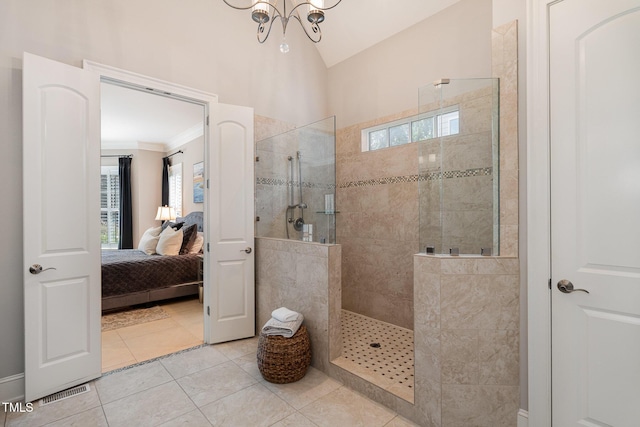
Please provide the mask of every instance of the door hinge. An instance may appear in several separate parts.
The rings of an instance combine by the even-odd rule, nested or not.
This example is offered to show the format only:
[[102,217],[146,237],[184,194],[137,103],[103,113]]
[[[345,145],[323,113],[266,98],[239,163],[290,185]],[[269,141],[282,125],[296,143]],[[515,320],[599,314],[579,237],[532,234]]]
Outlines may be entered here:
[[210,306],[207,306],[207,315],[210,316]]
[[259,156],[256,156],[255,159],[256,162],[259,162]]
[[548,288],[551,290],[552,289],[551,278],[549,278],[548,281]]
[[207,116],[206,119],[206,125],[209,126],[209,116]]
[[207,252],[211,251],[210,250],[210,247],[208,242],[207,244]]
[[206,184],[206,188],[209,189],[209,179],[207,179]]

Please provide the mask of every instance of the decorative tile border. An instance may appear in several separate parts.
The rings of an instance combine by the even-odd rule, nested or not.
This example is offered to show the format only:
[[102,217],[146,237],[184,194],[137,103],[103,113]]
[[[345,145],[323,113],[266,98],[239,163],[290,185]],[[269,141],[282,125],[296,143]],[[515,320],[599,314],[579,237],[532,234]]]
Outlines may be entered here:
[[[345,182],[338,184],[337,188],[349,188],[391,184],[417,182],[434,181],[443,179],[462,178],[480,176],[491,176],[493,173],[493,167],[487,167],[483,168],[478,168],[463,170],[428,172],[429,173],[401,176],[397,176]],[[299,181],[293,181],[277,178],[266,178],[256,177],[256,185],[266,185],[288,187],[300,187]],[[302,188],[315,188],[333,190],[337,185],[303,181]]]
[[364,180],[352,181],[338,184],[338,188],[346,188],[359,187],[381,185],[401,183],[418,182],[418,175],[408,175],[406,176],[400,176],[379,178]]
[[493,167],[487,167],[485,168],[479,168],[463,170],[452,171],[438,172],[433,172],[421,175],[419,181],[427,181],[444,179],[457,178],[461,178],[479,176],[491,176],[493,173]]
[[461,178],[480,176],[491,176],[493,173],[493,167],[487,167],[485,168],[478,168],[465,170],[461,170],[440,172],[430,172],[425,174],[388,177],[365,180],[352,181],[338,184],[338,188],[348,188],[370,186],[391,184],[415,182],[433,181],[442,179]]
[[[274,178],[266,178],[256,177],[256,185],[266,185],[288,187],[299,187],[300,183],[297,181],[292,181],[284,179]],[[316,188],[320,189],[331,190],[335,189],[335,184],[331,184],[310,182],[304,182],[303,180],[302,185],[303,188]]]

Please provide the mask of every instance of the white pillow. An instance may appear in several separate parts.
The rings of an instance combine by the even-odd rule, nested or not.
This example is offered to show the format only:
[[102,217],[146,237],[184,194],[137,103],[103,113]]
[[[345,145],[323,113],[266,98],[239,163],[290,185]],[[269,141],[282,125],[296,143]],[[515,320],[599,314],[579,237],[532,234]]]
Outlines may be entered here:
[[168,227],[163,231],[161,232],[159,240],[156,248],[156,252],[161,255],[178,255],[182,244],[183,237],[183,233],[182,229],[175,231],[172,227]]
[[143,234],[139,242],[138,249],[145,252],[146,254],[151,255],[156,253],[156,247],[159,240],[159,236],[161,231],[161,227],[153,227],[146,230]]
[[198,254],[201,250],[203,246],[204,242],[203,232],[197,232],[197,235],[191,248],[189,252],[189,254]]

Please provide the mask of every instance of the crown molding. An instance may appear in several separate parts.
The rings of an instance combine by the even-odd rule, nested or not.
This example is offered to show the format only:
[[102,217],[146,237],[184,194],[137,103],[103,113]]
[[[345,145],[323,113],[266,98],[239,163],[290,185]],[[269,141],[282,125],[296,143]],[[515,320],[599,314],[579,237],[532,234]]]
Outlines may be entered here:
[[204,135],[204,122],[200,122],[180,133],[169,139],[169,140],[165,145],[166,151],[171,151]]

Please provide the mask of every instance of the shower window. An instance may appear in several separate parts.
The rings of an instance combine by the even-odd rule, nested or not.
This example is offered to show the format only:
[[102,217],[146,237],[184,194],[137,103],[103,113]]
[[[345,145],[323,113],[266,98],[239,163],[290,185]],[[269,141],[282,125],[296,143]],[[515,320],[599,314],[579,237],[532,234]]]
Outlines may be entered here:
[[411,142],[410,125],[409,123],[405,123],[400,125],[394,126],[389,128],[390,146],[396,146],[404,144]]
[[368,128],[362,130],[362,151],[373,151],[384,148],[392,147],[439,137],[454,135],[459,133],[459,107],[456,105],[445,109],[426,113]]
[[375,150],[388,147],[389,145],[389,141],[387,132],[387,129],[373,131],[369,133],[368,144],[369,150]]

